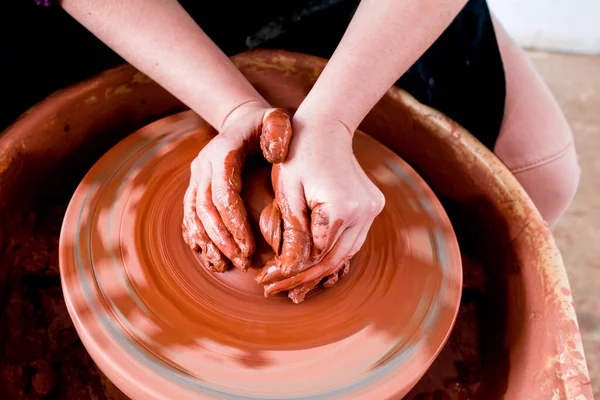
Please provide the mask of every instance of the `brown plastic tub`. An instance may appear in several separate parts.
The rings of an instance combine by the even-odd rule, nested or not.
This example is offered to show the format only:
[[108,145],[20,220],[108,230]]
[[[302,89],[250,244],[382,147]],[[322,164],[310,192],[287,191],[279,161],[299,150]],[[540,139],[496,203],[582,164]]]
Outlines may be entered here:
[[[462,305],[453,334],[440,356],[407,398],[416,399],[593,399],[566,272],[550,231],[519,184],[497,158],[460,126],[441,114],[421,104],[400,89],[391,89],[360,127],[400,155],[421,173],[443,202],[455,228],[462,252],[465,278]],[[60,91],[28,111],[0,136],[0,330],[0,399],[21,398],[122,398],[118,390],[98,371],[78,339],[63,302],[58,272],[58,235],[65,207],[79,180],[98,157],[127,134],[158,118],[183,110],[184,106],[133,67],[122,66]],[[272,51],[258,51],[234,56],[235,63],[273,105],[295,110],[326,64],[324,60],[304,55]]]

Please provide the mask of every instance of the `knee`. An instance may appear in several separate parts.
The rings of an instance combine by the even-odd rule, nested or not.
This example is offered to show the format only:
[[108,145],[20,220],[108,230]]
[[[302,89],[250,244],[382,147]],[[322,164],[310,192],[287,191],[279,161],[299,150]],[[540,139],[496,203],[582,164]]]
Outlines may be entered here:
[[499,23],[493,19],[506,75],[506,102],[504,120],[494,151],[520,182],[546,221],[552,225],[558,220],[572,202],[579,183],[580,171],[569,125],[554,97],[522,50],[511,39]]
[[530,197],[544,219],[549,225],[554,225],[570,205],[576,193],[580,179],[580,170],[574,145],[571,143],[567,148],[552,157],[530,166],[513,172],[516,177]]

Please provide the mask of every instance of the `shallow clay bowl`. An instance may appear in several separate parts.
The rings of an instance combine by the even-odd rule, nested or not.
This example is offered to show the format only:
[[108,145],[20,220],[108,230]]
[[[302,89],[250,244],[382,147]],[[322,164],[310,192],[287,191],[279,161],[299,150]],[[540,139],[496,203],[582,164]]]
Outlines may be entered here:
[[[368,116],[360,128],[404,159],[424,178],[442,202],[457,235],[463,259],[464,285],[461,306],[452,335],[432,366],[406,397],[410,399],[445,398],[457,399],[459,395],[479,399],[593,399],[566,272],[550,231],[519,184],[499,160],[462,128],[436,111],[424,106],[402,90],[393,87]],[[58,232],[61,220],[42,218],[49,203],[64,207],[85,174],[101,155],[126,136],[151,122],[185,109],[177,100],[130,66],[122,66],[56,93],[25,114],[0,137],[0,301],[16,298],[18,280],[28,292],[39,293],[60,284],[55,274],[50,282],[39,278],[23,280],[23,259],[17,256],[19,247],[57,274],[57,237],[53,236],[48,249],[31,246],[43,231]],[[294,110],[308,92],[325,65],[325,60],[309,56],[275,51],[258,51],[234,56],[235,63],[265,97],[274,104]],[[82,398],[125,398],[122,394],[88,362],[84,365],[91,373],[74,375],[73,352],[82,353],[81,344],[72,343],[70,349],[50,360],[56,379],[55,396],[76,399],[70,393],[87,393]],[[16,314],[23,320],[32,317],[12,299],[4,308],[8,314],[2,316],[2,384],[6,383],[7,373],[32,369],[32,358],[15,359],[9,352],[14,340],[28,332],[52,332],[55,326],[64,327],[69,320],[64,307],[57,303],[53,313],[46,314],[49,329],[34,327],[29,331],[14,323]],[[26,225],[31,212],[39,215],[35,226]],[[30,375],[21,374],[20,387],[26,389]]]
[[[446,341],[458,310],[462,284],[461,258],[450,222],[434,194],[413,169],[370,136],[357,132],[354,139],[354,153],[367,174],[386,196],[386,207],[374,222],[363,248],[351,261],[350,272],[331,288],[312,291],[301,305],[296,305],[283,295],[265,300],[262,288],[254,279],[258,268],[245,273],[235,268],[222,274],[208,272],[182,239],[183,197],[189,181],[189,164],[214,135],[212,129],[191,111],[160,120],[128,136],[98,161],[79,185],[67,209],[60,240],[60,263],[62,283],[67,306],[83,343],[105,374],[132,398],[330,399],[337,398],[399,398],[406,394],[425,372]],[[259,243],[254,265],[261,266],[275,254],[260,236],[258,222],[261,211],[273,201],[269,165],[257,158],[246,163],[242,193]]]

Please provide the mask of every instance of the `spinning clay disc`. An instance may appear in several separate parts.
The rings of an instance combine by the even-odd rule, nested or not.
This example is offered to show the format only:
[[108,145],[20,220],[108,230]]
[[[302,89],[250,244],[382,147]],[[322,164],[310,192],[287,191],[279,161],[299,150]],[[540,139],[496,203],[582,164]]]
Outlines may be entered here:
[[223,273],[212,273],[202,267],[196,255],[185,244],[181,231],[183,196],[189,181],[189,164],[213,136],[211,128],[195,114],[187,112],[157,121],[124,139],[97,162],[79,185],[67,210],[60,238],[60,263],[63,288],[67,306],[84,345],[104,373],[129,397],[143,399],[334,399],[396,399],[406,394],[425,372],[447,339],[458,309],[462,283],[461,264],[457,241],[448,219],[436,197],[414,170],[379,142],[357,131],[353,148],[362,168],[386,196],[386,206],[373,224],[362,250],[351,260],[350,272],[333,287],[310,292],[305,302],[295,305],[283,294],[267,299],[254,279],[261,265],[273,255],[258,231],[259,214],[273,199],[269,165],[250,160],[245,168],[242,194],[255,231],[258,247],[253,269],[245,273],[235,268]]

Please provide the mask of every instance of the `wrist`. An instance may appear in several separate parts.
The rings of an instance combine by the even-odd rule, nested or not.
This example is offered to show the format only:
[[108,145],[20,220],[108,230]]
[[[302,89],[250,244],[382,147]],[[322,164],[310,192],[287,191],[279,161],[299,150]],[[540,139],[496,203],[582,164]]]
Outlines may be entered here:
[[292,120],[292,129],[294,133],[290,149],[290,159],[296,153],[305,151],[321,153],[325,151],[332,157],[337,154],[344,154],[348,152],[352,153],[353,133],[342,121],[330,116],[319,113],[305,113],[304,111],[295,114]]
[[218,126],[218,132],[227,131],[227,127],[234,123],[238,119],[252,114],[259,115],[261,119],[265,111],[272,107],[262,98],[250,98],[237,104],[222,118],[221,122]]
[[342,119],[333,114],[326,113],[322,110],[314,111],[301,106],[294,115],[293,120],[294,124],[307,133],[322,131],[330,131],[343,132],[348,137],[352,138],[356,129],[355,127],[350,126]]
[[307,103],[305,102],[300,105],[293,119],[308,125],[317,125],[326,127],[329,129],[341,128],[352,138],[359,125],[351,121],[342,113],[337,112],[337,110],[329,108],[319,104]]

